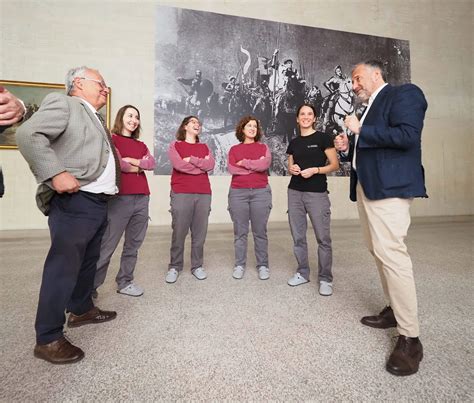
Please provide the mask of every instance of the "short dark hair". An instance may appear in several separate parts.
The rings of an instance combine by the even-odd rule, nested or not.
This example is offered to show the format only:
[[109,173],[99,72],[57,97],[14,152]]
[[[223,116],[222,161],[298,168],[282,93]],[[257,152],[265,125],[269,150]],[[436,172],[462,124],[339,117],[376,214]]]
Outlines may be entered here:
[[360,64],[363,64],[379,70],[380,70],[381,75],[383,80],[386,82],[387,80],[387,75],[386,68],[383,62],[380,61],[375,59],[370,59],[372,60],[368,60]]
[[260,140],[262,136],[261,126],[259,121],[256,117],[249,115],[248,116],[244,116],[238,123],[236,127],[236,134],[235,132],[236,137],[239,141],[239,142],[243,143],[245,139],[245,135],[243,132],[245,125],[249,122],[253,120],[256,121],[257,125],[257,133],[255,138],[255,142],[261,141]]
[[[199,121],[199,118],[193,115],[192,115],[185,117],[182,121],[176,133],[176,139],[180,141],[184,141],[186,138],[186,132],[185,127],[189,122],[193,118]],[[196,136],[196,142],[199,142],[199,136]]]
[[[140,113],[138,109],[134,106],[132,105],[125,105],[118,110],[112,130],[113,133],[121,135],[124,127],[123,120],[124,115],[127,109],[129,108],[133,109],[137,112],[138,116],[138,119],[141,120],[140,117]],[[135,139],[138,139],[140,134],[141,128],[141,123],[139,123],[136,129],[131,133],[131,137]]]

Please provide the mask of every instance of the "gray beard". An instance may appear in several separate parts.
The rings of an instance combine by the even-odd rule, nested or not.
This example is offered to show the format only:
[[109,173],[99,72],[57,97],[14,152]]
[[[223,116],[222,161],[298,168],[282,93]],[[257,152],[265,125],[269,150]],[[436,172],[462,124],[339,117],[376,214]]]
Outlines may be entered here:
[[367,104],[370,97],[371,96],[367,96],[367,98],[365,92],[363,95],[359,96],[356,95],[356,103],[359,104]]

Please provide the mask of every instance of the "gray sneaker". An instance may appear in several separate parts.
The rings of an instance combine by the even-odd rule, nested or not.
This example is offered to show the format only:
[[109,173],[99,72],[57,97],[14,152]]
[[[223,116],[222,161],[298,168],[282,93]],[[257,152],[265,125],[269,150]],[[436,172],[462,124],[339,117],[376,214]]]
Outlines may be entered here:
[[192,274],[199,280],[203,280],[207,278],[207,275],[204,269],[205,268],[199,267],[192,271]]
[[266,280],[270,278],[270,272],[268,267],[264,266],[260,266],[258,269],[258,276],[260,280]]
[[179,272],[174,268],[172,268],[168,270],[165,280],[168,283],[175,283],[179,275]]
[[333,293],[333,285],[331,282],[321,281],[320,280],[319,294],[323,296],[331,296]]
[[306,279],[298,272],[288,280],[288,285],[292,286],[296,286],[304,284],[309,282],[310,281]]
[[236,266],[233,271],[233,275],[232,275],[234,279],[242,279],[244,275],[245,269],[241,266]]
[[133,283],[130,283],[129,285],[121,289],[117,290],[117,293],[130,296],[137,297],[143,295],[144,291],[142,288]]

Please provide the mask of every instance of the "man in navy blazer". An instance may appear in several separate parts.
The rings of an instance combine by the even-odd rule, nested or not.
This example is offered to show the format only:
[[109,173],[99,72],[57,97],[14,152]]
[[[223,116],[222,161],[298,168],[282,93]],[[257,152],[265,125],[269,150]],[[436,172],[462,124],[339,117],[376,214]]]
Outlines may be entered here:
[[378,315],[362,317],[361,322],[365,325],[376,328],[396,327],[400,335],[396,345],[386,365],[386,370],[395,375],[410,375],[417,372],[423,355],[422,345],[419,339],[419,329],[417,313],[417,300],[411,260],[404,242],[410,223],[409,208],[414,197],[427,197],[424,181],[424,173],[421,161],[421,135],[427,103],[422,91],[412,83],[395,87],[386,83],[383,65],[376,60],[357,64],[352,73],[353,91],[367,107],[360,119],[354,115],[346,117],[344,124],[354,135],[351,145],[344,133],[335,138],[335,148],[352,161],[350,192],[350,199],[357,202],[363,233],[370,252],[374,256],[381,280],[387,305]]

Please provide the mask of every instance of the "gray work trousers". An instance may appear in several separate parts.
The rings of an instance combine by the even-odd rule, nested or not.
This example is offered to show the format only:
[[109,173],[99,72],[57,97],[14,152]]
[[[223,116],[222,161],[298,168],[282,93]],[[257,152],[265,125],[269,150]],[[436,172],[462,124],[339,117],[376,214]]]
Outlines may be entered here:
[[211,194],[183,193],[177,193],[171,192],[170,197],[170,212],[172,216],[172,239],[170,251],[170,258],[169,269],[174,268],[180,272],[183,268],[185,239],[190,229],[191,232],[191,271],[203,265],[203,250],[208,228],[208,219],[211,208]]
[[332,282],[332,250],[330,232],[330,202],[327,191],[323,193],[313,192],[304,192],[291,189],[288,189],[288,216],[290,228],[294,243],[294,252],[298,265],[297,271],[306,279],[309,280],[310,269],[308,260],[307,231],[307,214],[311,221],[318,245],[318,281],[323,281]]
[[241,266],[245,268],[247,255],[247,242],[250,222],[253,235],[257,268],[264,266],[269,267],[268,252],[267,224],[272,205],[272,193],[269,185],[265,188],[252,189],[250,188],[236,189],[230,188],[228,198],[228,209],[233,222],[234,234],[235,266]]
[[133,274],[136,266],[138,251],[144,240],[148,226],[149,216],[148,208],[149,202],[149,195],[122,195],[111,199],[108,203],[108,223],[107,228],[102,240],[101,249],[94,281],[94,289],[96,289],[104,283],[111,258],[118,245],[123,234],[125,233],[124,243],[120,263],[120,268],[116,277],[116,281],[118,289],[122,289],[132,283],[134,277]]

